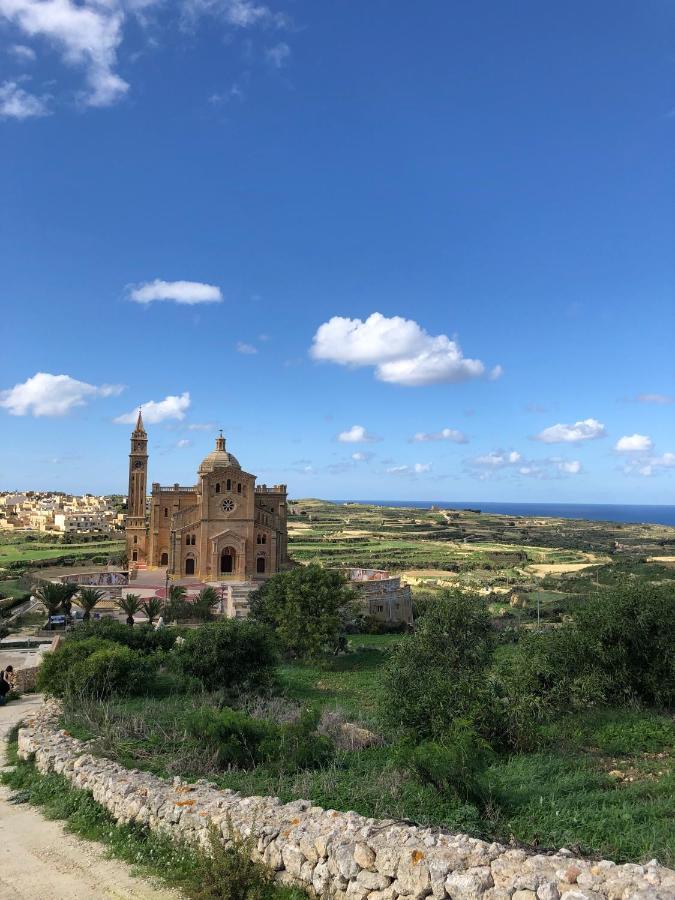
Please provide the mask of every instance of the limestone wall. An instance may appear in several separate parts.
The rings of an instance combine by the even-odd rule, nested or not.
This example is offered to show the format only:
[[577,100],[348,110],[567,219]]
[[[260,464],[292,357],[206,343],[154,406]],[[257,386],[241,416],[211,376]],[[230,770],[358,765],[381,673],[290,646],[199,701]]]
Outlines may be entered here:
[[19,692],[25,692],[35,688],[37,682],[38,667],[27,667],[15,669],[16,687]]
[[58,708],[48,703],[19,734],[19,753],[22,758],[34,757],[40,771],[61,773],[77,788],[85,789],[121,823],[134,821],[183,839],[206,842],[210,823],[215,824],[227,841],[230,826],[244,836],[257,835],[255,855],[276,872],[279,880],[295,882],[323,897],[331,896],[339,900],[421,900],[427,896],[437,900],[560,900],[642,900],[675,899],[675,872],[651,862],[644,866],[577,859],[568,850],[549,855],[532,853],[456,834],[390,821],[369,819],[355,813],[324,810],[303,799],[286,804],[272,797],[246,797],[229,790],[220,790],[204,780],[189,785],[176,777],[172,783],[88,754],[86,745],[57,728]]

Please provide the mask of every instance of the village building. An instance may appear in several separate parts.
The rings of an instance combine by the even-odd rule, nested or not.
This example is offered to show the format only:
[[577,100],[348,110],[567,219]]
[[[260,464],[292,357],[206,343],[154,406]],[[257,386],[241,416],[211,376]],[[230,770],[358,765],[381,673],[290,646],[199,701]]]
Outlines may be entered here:
[[146,500],[148,468],[147,436],[140,411],[136,426],[131,436],[126,537],[129,565],[133,569],[165,567],[172,578],[178,579],[192,576],[204,582],[244,582],[263,579],[282,570],[287,565],[287,485],[256,485],[256,476],[244,471],[239,462],[226,448],[226,442],[222,434],[216,439],[215,447],[200,464],[195,486],[164,486],[152,482],[149,505]]
[[383,570],[360,568],[351,568],[343,571],[355,593],[363,613],[374,620],[390,626],[404,624],[412,625],[413,621],[412,595],[410,586],[402,581],[400,577]]

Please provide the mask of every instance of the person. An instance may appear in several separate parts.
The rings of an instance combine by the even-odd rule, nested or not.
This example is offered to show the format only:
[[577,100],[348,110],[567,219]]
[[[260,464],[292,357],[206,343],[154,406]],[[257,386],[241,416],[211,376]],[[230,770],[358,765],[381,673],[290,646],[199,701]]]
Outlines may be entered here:
[[6,705],[7,699],[6,701],[7,695],[11,689],[9,684],[5,678],[5,671],[0,674],[0,706]]
[[10,690],[16,690],[16,676],[13,669],[13,665],[8,665],[4,671],[3,676],[7,683],[9,684]]

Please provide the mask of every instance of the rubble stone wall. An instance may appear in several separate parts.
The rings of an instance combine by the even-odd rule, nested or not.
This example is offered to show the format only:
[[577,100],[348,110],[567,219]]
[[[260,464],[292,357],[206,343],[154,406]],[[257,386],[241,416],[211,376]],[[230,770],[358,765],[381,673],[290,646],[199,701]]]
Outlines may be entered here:
[[254,856],[276,872],[278,880],[298,884],[319,897],[333,897],[337,900],[445,900],[602,900],[675,900],[675,872],[652,861],[645,865],[617,865],[612,862],[580,859],[565,850],[550,854],[529,852],[460,835],[388,820],[369,819],[355,813],[325,810],[304,799],[285,804],[273,797],[246,797],[202,780],[189,784],[178,778],[166,781],[148,773],[131,770],[87,752],[87,745],[58,728],[58,707],[48,702],[19,733],[19,756],[34,759],[39,771],[63,774],[74,787],[86,790],[121,823],[137,822],[185,841],[208,842],[209,827],[215,825],[227,842],[233,830],[245,837],[255,835]]
[[38,666],[15,669],[16,687],[19,692],[26,692],[35,688],[37,681]]

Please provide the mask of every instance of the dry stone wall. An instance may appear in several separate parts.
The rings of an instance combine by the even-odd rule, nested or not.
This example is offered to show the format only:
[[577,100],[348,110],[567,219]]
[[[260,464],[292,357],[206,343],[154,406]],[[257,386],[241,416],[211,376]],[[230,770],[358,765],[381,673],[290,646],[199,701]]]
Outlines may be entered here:
[[675,900],[675,872],[653,861],[645,865],[616,865],[612,862],[578,859],[565,849],[553,854],[537,854],[456,834],[390,821],[369,819],[355,813],[325,810],[304,799],[285,804],[273,797],[247,797],[230,790],[221,790],[203,780],[188,784],[177,777],[169,782],[147,773],[127,769],[87,752],[87,745],[58,728],[58,707],[48,702],[19,733],[19,754],[23,759],[34,758],[39,771],[63,774],[74,787],[86,790],[121,823],[137,822],[185,841],[207,842],[210,825],[217,827],[226,843],[233,830],[246,837],[254,836],[254,855],[277,873],[279,880],[298,884],[314,894],[339,900],[464,900],[604,900]]

